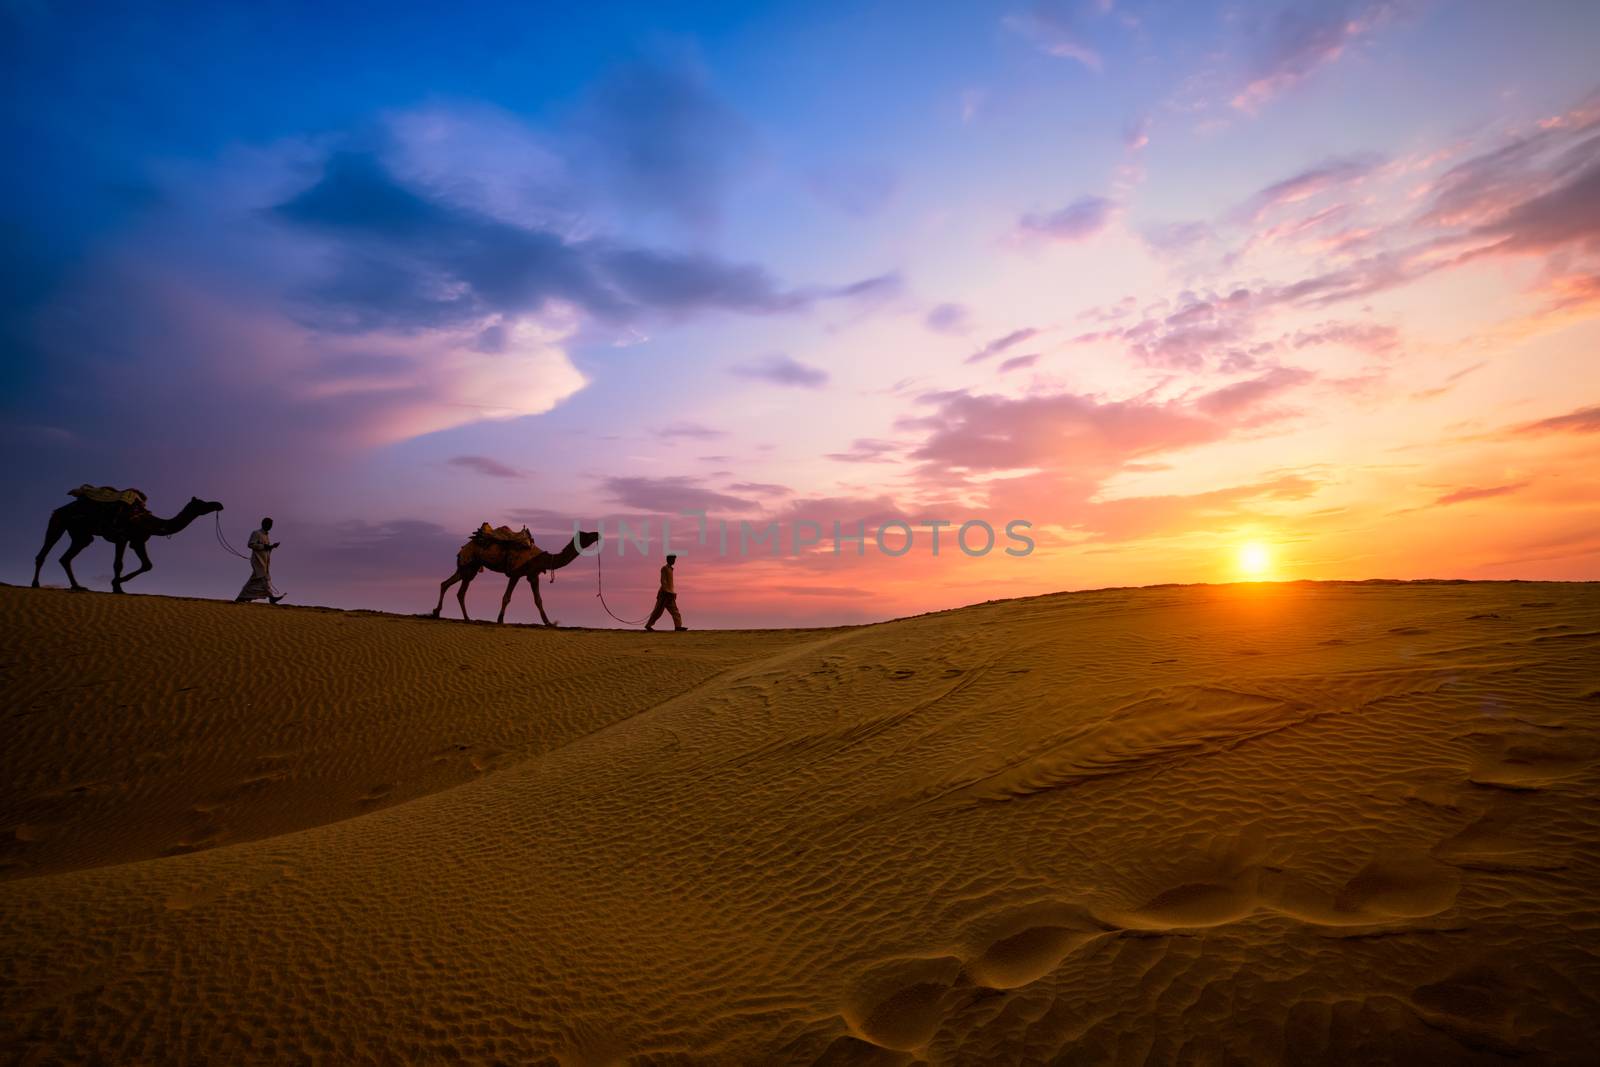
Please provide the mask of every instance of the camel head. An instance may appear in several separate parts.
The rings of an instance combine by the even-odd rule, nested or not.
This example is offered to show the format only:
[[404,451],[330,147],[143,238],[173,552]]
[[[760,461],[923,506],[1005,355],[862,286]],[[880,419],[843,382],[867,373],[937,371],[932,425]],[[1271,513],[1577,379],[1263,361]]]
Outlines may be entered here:
[[588,531],[583,531],[578,533],[576,540],[580,549],[586,549],[600,540],[601,536],[598,532]]
[[203,500],[197,497],[192,497],[185,509],[197,515],[208,514],[224,510],[224,506],[219,502]]

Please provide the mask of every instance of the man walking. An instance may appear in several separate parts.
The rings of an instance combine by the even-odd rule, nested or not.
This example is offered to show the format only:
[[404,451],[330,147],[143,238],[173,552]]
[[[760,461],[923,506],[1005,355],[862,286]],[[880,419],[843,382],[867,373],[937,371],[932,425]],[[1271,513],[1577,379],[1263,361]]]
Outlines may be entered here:
[[263,598],[268,599],[270,604],[276,604],[283,599],[283,594],[274,593],[270,577],[270,554],[279,544],[269,539],[273,521],[270,516],[262,519],[261,527],[250,535],[247,545],[250,551],[252,574],[236,598],[236,602],[247,602]]
[[677,606],[674,581],[674,566],[677,556],[673,554],[667,554],[665,563],[660,570],[660,585],[654,609],[645,626],[646,631],[653,631],[654,625],[664,612],[669,613],[674,621],[674,630],[679,631],[686,630]]

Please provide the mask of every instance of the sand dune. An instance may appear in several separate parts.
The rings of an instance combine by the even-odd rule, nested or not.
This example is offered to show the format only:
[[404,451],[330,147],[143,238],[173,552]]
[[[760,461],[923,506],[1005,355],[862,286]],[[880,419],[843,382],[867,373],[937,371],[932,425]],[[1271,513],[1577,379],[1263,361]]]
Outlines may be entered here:
[[844,630],[662,634],[501,628],[380,615],[0,588],[0,671],[7,697],[0,767],[0,1052],[23,1061],[240,1062],[251,1060],[800,1063],[1412,1063],[1591,1062],[1600,1041],[1600,586],[1509,583],[1373,583],[1161,588],[1053,595]]

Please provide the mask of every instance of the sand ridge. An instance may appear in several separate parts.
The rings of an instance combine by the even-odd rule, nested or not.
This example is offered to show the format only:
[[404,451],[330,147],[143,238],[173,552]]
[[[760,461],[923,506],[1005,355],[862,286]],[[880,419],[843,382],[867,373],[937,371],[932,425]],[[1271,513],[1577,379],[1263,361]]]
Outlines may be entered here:
[[[3,808],[8,833],[0,1007],[11,1055],[72,1059],[246,1060],[305,1054],[344,1060],[783,1063],[1210,1062],[1585,1062],[1596,1041],[1600,971],[1600,589],[1580,584],[1300,584],[1065,593],[844,630],[666,635],[525,630],[128,597],[0,589],[9,713]],[[128,656],[126,642],[149,629],[162,634]]]

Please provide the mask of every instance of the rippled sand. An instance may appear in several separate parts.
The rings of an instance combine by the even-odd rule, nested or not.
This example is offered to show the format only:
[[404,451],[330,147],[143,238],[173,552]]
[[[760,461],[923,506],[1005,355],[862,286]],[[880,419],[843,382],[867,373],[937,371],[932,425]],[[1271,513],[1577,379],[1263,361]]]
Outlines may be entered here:
[[515,628],[294,608],[0,587],[0,916],[0,1055],[25,1062],[484,1061],[564,1063],[1314,1063],[1591,1062],[1600,1042],[1600,586],[1547,584],[1371,583],[1157,588],[1054,595],[836,631],[648,633]]

